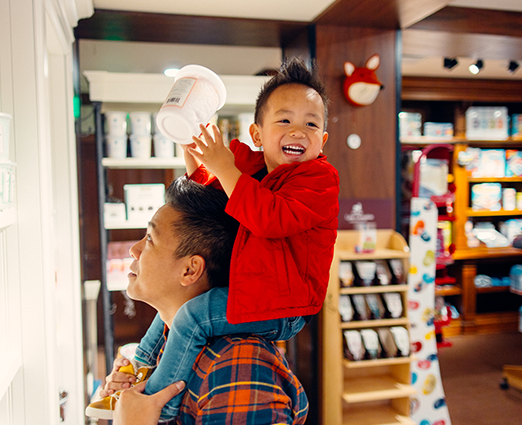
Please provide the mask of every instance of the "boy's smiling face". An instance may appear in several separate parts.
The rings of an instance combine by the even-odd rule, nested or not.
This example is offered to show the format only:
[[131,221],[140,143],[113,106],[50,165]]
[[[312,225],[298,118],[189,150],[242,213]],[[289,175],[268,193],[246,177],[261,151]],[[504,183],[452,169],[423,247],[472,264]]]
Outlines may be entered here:
[[251,124],[250,133],[255,146],[263,148],[265,161],[269,173],[280,165],[317,159],[329,135],[324,130],[324,104],[319,94],[313,89],[301,84],[292,83],[281,86],[274,90],[268,99],[264,113],[259,124]]

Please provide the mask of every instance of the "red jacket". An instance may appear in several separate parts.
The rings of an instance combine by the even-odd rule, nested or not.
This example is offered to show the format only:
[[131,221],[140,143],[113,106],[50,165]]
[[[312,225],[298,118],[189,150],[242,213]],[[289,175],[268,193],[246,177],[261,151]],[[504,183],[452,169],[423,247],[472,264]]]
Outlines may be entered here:
[[[325,297],[338,225],[338,212],[339,177],[336,169],[326,161],[326,156],[321,155],[315,160],[279,166],[259,182],[251,176],[265,167],[263,152],[252,150],[245,144],[233,139],[230,146],[235,155],[235,163],[242,174],[227,204],[226,212],[239,221],[240,225],[232,253],[227,318],[230,324],[316,314],[320,311]],[[202,166],[192,174],[191,178],[197,182],[222,188],[217,179]]]

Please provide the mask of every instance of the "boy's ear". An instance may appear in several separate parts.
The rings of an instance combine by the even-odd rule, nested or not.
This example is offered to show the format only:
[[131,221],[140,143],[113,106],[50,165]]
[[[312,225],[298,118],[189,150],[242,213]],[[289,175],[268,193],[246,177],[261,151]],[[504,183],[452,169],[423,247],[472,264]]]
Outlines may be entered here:
[[327,141],[328,140],[328,136],[329,136],[327,132],[324,132],[323,136],[323,140],[321,148],[322,149]]
[[249,132],[253,142],[256,147],[261,147],[262,143],[260,135],[259,127],[256,123],[252,123],[249,128]]
[[197,282],[205,272],[205,261],[203,257],[198,255],[196,255],[186,258],[185,267],[181,278],[181,282],[182,286],[189,286]]

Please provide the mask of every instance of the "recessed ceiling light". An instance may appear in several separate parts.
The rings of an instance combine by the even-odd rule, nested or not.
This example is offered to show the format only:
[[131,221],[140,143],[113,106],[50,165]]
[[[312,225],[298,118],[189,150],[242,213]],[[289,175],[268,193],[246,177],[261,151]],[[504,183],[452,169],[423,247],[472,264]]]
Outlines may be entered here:
[[179,70],[179,68],[169,68],[164,70],[164,74],[169,77],[174,77]]

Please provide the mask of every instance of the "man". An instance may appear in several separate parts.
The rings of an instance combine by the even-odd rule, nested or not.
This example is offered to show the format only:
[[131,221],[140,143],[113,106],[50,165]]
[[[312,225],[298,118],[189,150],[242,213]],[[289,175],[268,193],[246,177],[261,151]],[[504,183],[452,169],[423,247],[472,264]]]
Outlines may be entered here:
[[[224,212],[227,198],[224,193],[182,177],[173,182],[166,194],[166,204],[157,211],[149,224],[146,236],[130,249],[134,260],[130,268],[128,293],[131,298],[143,301],[155,308],[164,323],[171,323],[179,308],[187,301],[227,281],[231,252],[238,224]],[[222,337],[214,339],[201,352],[193,368],[195,373],[188,383],[177,424],[233,423],[272,424],[303,424],[308,410],[308,402],[302,386],[274,345],[259,337],[250,335],[243,337]],[[123,391],[116,405],[115,422],[121,425],[157,423],[156,408],[181,391],[181,384],[170,386],[163,392],[150,396],[139,394],[145,387],[141,384],[129,390]],[[117,370],[128,362],[118,358],[101,396],[105,396],[128,386],[136,379]]]

